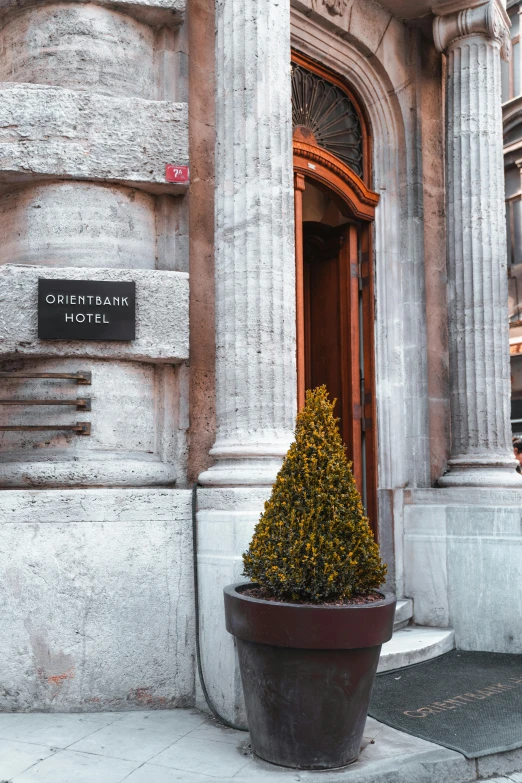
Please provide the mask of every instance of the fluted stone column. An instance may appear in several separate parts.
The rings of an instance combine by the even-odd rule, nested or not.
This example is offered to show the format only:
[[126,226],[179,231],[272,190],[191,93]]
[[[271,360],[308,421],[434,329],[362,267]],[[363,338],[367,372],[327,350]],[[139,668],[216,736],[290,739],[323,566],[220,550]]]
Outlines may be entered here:
[[460,1],[435,9],[434,35],[437,49],[447,54],[447,165],[448,291],[450,358],[451,430],[452,442],[448,473],[438,481],[441,486],[522,486],[522,477],[517,474],[510,444],[510,375],[508,337],[506,254],[500,58],[509,56],[509,20],[500,0]]
[[216,220],[215,224],[216,392],[217,437],[211,453],[216,464],[201,475],[198,496],[198,558],[202,656],[206,683],[215,704],[229,719],[245,721],[241,684],[233,640],[226,631],[223,607],[223,586],[241,579],[242,559],[282,461],[292,439],[296,409],[295,282],[290,59],[290,0],[216,0]]
[[271,0],[216,0],[216,134],[216,231],[215,235],[217,438],[211,453],[217,464],[199,477],[202,484],[212,486],[266,486],[272,484],[292,438],[296,405],[295,309],[295,276],[292,167],[290,53],[290,12],[288,0],[276,3]]

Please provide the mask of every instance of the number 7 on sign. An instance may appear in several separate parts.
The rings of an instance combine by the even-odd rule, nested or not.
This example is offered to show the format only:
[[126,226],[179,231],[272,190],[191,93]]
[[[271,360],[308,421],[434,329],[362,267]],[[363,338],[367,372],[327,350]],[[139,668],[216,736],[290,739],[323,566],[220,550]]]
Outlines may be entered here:
[[165,177],[167,182],[176,183],[189,183],[189,167],[185,165],[166,164],[166,168]]

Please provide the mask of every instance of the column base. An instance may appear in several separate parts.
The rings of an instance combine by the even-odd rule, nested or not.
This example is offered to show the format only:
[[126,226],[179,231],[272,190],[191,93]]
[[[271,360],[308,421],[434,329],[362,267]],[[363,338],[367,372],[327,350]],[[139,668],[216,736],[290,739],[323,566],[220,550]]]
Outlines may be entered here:
[[522,489],[522,475],[516,472],[517,461],[509,457],[500,457],[496,460],[486,459],[472,459],[457,458],[449,461],[448,465],[449,469],[447,473],[438,480],[438,487],[502,487]]
[[266,459],[238,460],[221,460],[208,470],[201,473],[198,480],[202,486],[215,487],[271,487],[274,483],[282,463],[282,458],[264,458]]
[[239,443],[222,441],[216,444],[210,452],[210,456],[216,459],[216,464],[199,475],[199,482],[202,486],[215,487],[269,487],[273,485],[292,440],[294,434],[289,432],[286,436],[270,441],[264,441],[260,439],[251,442]]

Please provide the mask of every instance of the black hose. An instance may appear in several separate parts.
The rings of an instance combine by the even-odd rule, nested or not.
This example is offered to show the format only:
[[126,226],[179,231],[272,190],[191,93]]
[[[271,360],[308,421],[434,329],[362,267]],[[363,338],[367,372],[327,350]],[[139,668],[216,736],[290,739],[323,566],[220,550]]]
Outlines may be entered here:
[[199,597],[198,560],[197,559],[198,546],[197,523],[197,493],[198,481],[193,485],[192,494],[192,522],[193,544],[193,562],[194,584],[195,626],[196,655],[199,678],[204,697],[209,709],[216,719],[224,725],[235,730],[247,732],[249,728],[232,723],[220,714],[212,701],[207,689],[205,681],[202,667],[200,643],[200,620]]

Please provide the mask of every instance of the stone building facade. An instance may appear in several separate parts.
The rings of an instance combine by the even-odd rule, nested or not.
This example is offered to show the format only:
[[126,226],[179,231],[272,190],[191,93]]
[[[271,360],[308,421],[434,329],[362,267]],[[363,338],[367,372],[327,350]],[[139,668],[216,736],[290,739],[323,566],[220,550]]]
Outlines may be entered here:
[[522,191],[520,167],[522,163],[521,155],[522,143],[522,90],[520,80],[520,71],[522,59],[520,39],[520,2],[512,0],[507,6],[511,24],[512,56],[509,62],[503,64],[502,81],[502,89],[504,142],[508,260],[509,316],[512,392],[511,416],[513,433],[518,436],[522,434],[522,320],[520,308],[521,299],[522,247],[522,216],[521,205]]
[[[21,404],[0,404],[0,558],[3,577],[0,607],[0,709],[91,710],[200,704],[195,675],[194,555],[198,561],[202,661],[212,699],[231,718],[242,713],[241,689],[232,640],[223,628],[222,587],[240,577],[242,556],[292,437],[296,410],[307,387],[324,381],[338,398],[343,436],[389,571],[388,588],[396,592],[414,623],[425,631],[424,655],[457,647],[522,653],[520,504],[522,484],[511,452],[508,320],[500,62],[510,57],[510,18],[502,0],[215,0],[44,2],[0,0],[0,223],[0,365],[2,397]],[[136,283],[136,337],[133,341],[38,338],[38,280]],[[192,485],[197,479],[198,552],[192,552]],[[77,425],[79,429],[5,429]]]

